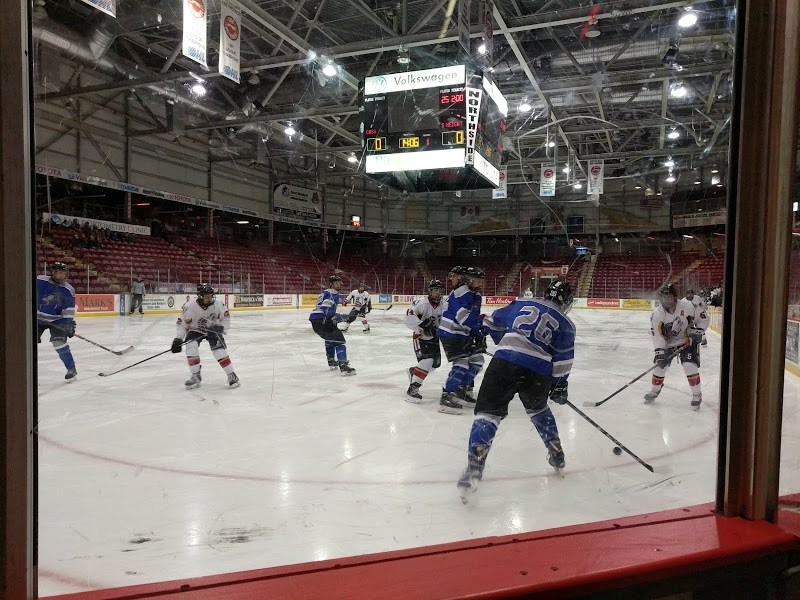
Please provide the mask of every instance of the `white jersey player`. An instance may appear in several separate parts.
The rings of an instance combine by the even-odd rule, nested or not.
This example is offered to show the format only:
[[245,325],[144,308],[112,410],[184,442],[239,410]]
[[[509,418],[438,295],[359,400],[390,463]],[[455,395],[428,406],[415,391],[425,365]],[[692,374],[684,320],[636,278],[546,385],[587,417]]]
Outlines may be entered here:
[[195,389],[201,385],[201,369],[199,351],[199,344],[203,339],[207,340],[214,356],[228,377],[228,384],[232,389],[240,386],[239,380],[233,369],[223,336],[230,328],[230,315],[223,303],[215,299],[213,288],[208,284],[200,284],[197,288],[197,298],[184,304],[176,325],[176,333],[171,349],[173,353],[179,353],[184,345],[191,376],[185,383],[186,389]]
[[420,403],[422,399],[419,389],[427,375],[441,365],[441,351],[437,331],[442,314],[445,307],[445,302],[442,298],[444,284],[438,280],[432,280],[428,285],[428,295],[414,300],[404,316],[405,325],[413,331],[412,340],[413,346],[417,360],[417,365],[408,369],[410,382],[406,400],[413,403]]
[[672,284],[667,284],[660,292],[660,305],[651,313],[651,332],[655,351],[654,362],[657,366],[653,372],[651,391],[644,395],[644,402],[648,404],[654,402],[663,387],[665,375],[674,357],[678,356],[688,381],[692,395],[691,406],[698,410],[702,401],[699,370],[700,362],[698,345],[702,338],[703,330],[693,325],[695,310],[691,302],[685,299],[678,300],[677,292]]
[[708,315],[707,304],[704,298],[695,292],[692,288],[687,288],[685,295],[685,299],[691,302],[694,307],[694,312],[693,327],[703,330],[703,337],[701,343],[702,346],[708,345],[705,333],[708,327],[710,321]]
[[372,310],[370,293],[367,291],[367,287],[363,282],[358,284],[358,289],[353,289],[342,304],[345,306],[352,304],[352,308],[346,319],[342,330],[346,332],[350,324],[360,316],[364,327],[363,332],[366,333],[370,331],[369,323],[365,315]]
[[533,293],[531,289],[530,288],[526,288],[523,293],[522,298],[525,299],[533,299]]

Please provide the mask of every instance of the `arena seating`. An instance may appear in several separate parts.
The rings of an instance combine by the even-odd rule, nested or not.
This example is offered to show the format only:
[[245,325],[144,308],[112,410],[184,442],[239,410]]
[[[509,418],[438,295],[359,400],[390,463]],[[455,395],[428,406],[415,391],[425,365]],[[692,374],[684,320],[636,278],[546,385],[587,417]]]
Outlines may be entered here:
[[692,254],[675,253],[668,255],[663,254],[651,255],[599,255],[596,259],[589,297],[634,298],[652,298],[662,284],[676,280],[682,273],[698,256]]

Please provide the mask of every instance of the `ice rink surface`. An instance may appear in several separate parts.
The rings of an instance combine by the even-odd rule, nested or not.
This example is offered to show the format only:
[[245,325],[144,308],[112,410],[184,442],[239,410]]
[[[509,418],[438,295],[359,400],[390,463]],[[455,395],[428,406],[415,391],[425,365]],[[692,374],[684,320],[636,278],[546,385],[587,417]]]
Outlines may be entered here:
[[[652,365],[649,312],[573,310],[570,315],[577,327],[576,357],[569,388],[571,401],[658,471],[652,474],[627,455],[614,456],[612,443],[569,407],[553,405],[568,463],[561,478],[546,462],[544,447],[517,399],[498,431],[480,488],[469,505],[462,505],[455,484],[465,464],[472,413],[456,416],[437,413],[439,395],[448,370],[446,364],[427,379],[421,390],[426,404],[405,403],[406,368],[415,364],[409,330],[402,325],[403,306],[390,311],[370,313],[372,332],[364,335],[357,320],[346,335],[349,357],[358,374],[348,378],[327,369],[322,340],[312,332],[306,310],[234,313],[227,347],[243,386],[232,391],[206,344],[201,345],[203,385],[187,392],[182,384],[189,376],[185,355],[167,354],[111,377],[97,377],[167,349],[175,333],[175,315],[138,315],[121,318],[79,318],[77,333],[115,349],[136,346],[120,358],[75,338],[71,340],[79,381],[65,385],[63,367],[45,336],[39,350],[39,592],[41,596],[230,572],[537,530],[639,514],[713,501],[714,495],[719,410],[719,336],[711,332],[700,356],[704,404],[699,411],[691,411],[688,383],[677,361],[668,371],[664,390],[653,405],[643,405],[642,396],[649,388],[649,374],[599,408],[582,408],[583,401],[600,401]],[[800,492],[800,423],[797,379],[787,373],[780,493]]]

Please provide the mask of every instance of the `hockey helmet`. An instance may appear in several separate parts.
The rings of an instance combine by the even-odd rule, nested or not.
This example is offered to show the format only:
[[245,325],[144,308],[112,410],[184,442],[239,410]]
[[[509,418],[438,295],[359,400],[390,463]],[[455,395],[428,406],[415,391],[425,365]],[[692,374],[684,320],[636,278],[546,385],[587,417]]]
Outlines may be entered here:
[[688,300],[692,300],[696,294],[695,290],[692,288],[687,288],[686,293],[685,291],[685,296]]
[[671,282],[662,287],[659,293],[661,305],[668,310],[673,310],[676,306],[678,295],[675,287]]
[[467,267],[464,274],[469,280],[476,279],[484,279],[486,275],[484,270],[480,268],[476,267]]
[[357,287],[359,291],[363,291],[366,290],[367,287],[365,283],[363,282],[359,282]]
[[333,287],[337,282],[342,284],[342,278],[337,275],[331,275],[328,279],[329,286]]
[[[67,273],[67,268],[65,263],[61,262],[55,262],[50,265],[50,275],[53,280],[57,283],[61,283],[66,279]],[[55,276],[58,271],[59,276]]]
[[568,282],[561,280],[554,280],[548,287],[545,292],[544,298],[556,304],[562,312],[566,314],[571,309],[574,298],[573,292],[571,286]]
[[[196,294],[197,292],[197,297],[200,303],[205,306],[210,306],[212,302],[213,304],[215,292],[213,288],[210,284],[206,283],[202,283],[197,286]],[[204,298],[209,295],[213,296],[210,302],[206,302]]]
[[445,288],[444,284],[438,279],[434,279],[429,282],[428,287],[428,296],[434,301],[438,302],[441,298]]

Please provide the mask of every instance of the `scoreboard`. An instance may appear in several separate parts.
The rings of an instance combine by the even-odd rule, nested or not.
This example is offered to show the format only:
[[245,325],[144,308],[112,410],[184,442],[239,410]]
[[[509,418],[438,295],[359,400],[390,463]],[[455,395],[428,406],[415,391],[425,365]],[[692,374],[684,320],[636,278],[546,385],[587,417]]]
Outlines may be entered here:
[[478,70],[470,70],[465,64],[438,68],[368,77],[360,85],[361,140],[365,156],[365,172],[374,179],[395,188],[415,192],[479,189],[491,189],[498,186],[502,155],[502,138],[504,134],[507,103],[497,87]]

